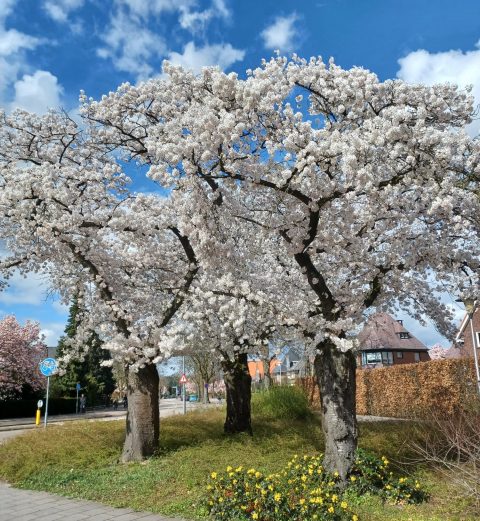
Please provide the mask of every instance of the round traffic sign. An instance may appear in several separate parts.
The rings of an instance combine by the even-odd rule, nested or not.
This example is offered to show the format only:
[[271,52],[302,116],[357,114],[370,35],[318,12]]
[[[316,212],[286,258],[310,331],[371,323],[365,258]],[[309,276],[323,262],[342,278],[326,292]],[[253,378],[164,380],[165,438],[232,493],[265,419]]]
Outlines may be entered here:
[[51,376],[55,371],[57,368],[57,361],[53,358],[45,358],[40,364],[40,370],[43,375],[47,377]]
[[39,399],[41,400],[38,400],[37,404],[37,408],[39,409],[43,407],[43,400]]

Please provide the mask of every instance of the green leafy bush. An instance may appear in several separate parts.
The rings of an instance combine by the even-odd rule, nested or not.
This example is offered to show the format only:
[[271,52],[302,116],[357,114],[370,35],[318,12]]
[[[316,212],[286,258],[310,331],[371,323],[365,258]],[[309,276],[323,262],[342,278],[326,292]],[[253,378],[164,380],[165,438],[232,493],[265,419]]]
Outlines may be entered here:
[[358,448],[355,462],[349,477],[349,489],[356,492],[359,495],[369,492],[379,495],[393,503],[404,503],[415,504],[423,502],[427,499],[427,494],[420,486],[419,481],[407,476],[396,476],[389,468],[389,461],[385,456],[379,457]]
[[272,386],[270,389],[254,393],[252,397],[252,413],[257,416],[279,419],[305,419],[311,415],[307,397],[302,389],[296,386]]
[[253,468],[247,470],[242,467],[227,467],[225,473],[212,472],[207,490],[208,494],[207,504],[210,514],[218,521],[302,521],[307,520],[330,521],[358,521],[358,515],[352,511],[347,498],[367,492],[374,493],[393,503],[416,503],[426,499],[426,495],[418,483],[406,477],[395,477],[388,469],[388,461],[384,458],[380,459],[360,450],[346,488],[343,487],[337,473],[332,475],[326,472],[321,463],[323,455],[295,457],[278,473],[265,475]]

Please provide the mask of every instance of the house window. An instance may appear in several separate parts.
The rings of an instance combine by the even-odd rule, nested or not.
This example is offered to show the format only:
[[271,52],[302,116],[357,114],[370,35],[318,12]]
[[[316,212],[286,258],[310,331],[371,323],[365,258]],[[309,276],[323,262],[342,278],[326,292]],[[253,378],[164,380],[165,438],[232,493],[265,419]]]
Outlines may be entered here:
[[381,352],[362,352],[362,365],[374,364],[393,365],[393,353],[390,351],[385,351]]
[[476,332],[476,346],[477,348],[480,347],[480,332]]
[[403,353],[404,352],[398,351],[396,353],[396,358],[399,359],[403,359]]
[[399,335],[400,339],[406,339],[410,338],[410,336],[408,332],[400,332]]
[[392,365],[393,363],[393,354],[391,351],[381,352],[382,358],[382,363],[386,365]]
[[420,354],[419,352],[415,352],[414,354],[414,358],[415,362],[419,362],[420,360]]
[[366,352],[362,353],[362,363],[363,365],[368,364],[373,364],[380,363],[381,361],[381,353],[377,352]]

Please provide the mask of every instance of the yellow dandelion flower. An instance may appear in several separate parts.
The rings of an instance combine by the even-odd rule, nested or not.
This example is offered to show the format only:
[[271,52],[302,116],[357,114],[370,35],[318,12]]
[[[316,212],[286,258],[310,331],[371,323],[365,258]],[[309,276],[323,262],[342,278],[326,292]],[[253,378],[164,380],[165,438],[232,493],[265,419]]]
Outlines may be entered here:
[[346,509],[347,509],[348,505],[347,502],[343,501],[341,503],[341,508]]
[[252,512],[251,517],[256,520],[259,517],[257,512]]
[[331,506],[328,508],[328,512],[333,514],[335,511],[335,510],[333,506]]
[[216,479],[217,478],[217,474],[216,472],[212,472],[210,476],[211,476],[212,479]]

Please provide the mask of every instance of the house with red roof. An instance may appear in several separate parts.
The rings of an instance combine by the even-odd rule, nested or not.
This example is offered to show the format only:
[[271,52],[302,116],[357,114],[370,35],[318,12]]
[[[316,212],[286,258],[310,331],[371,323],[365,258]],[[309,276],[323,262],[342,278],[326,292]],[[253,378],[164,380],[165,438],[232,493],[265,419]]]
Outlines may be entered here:
[[365,326],[358,336],[357,363],[357,367],[362,368],[371,368],[427,361],[430,359],[428,352],[428,348],[405,328],[402,320],[397,320],[386,313],[376,313],[370,317]]

